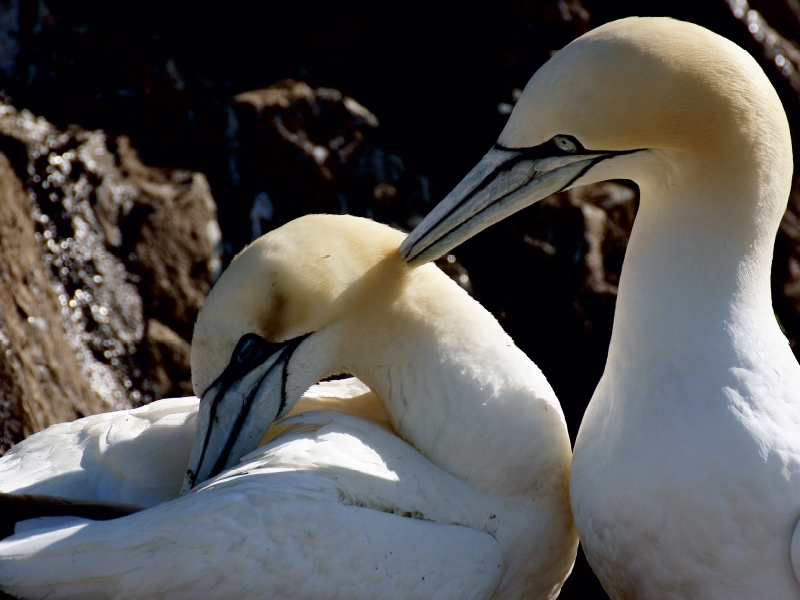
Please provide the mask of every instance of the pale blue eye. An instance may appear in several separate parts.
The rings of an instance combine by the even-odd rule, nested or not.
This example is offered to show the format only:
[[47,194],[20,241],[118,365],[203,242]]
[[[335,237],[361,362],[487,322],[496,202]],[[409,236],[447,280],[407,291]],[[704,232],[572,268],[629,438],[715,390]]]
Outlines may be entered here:
[[568,137],[559,135],[554,137],[553,141],[560,150],[564,152],[570,153],[574,153],[579,149],[575,142]]

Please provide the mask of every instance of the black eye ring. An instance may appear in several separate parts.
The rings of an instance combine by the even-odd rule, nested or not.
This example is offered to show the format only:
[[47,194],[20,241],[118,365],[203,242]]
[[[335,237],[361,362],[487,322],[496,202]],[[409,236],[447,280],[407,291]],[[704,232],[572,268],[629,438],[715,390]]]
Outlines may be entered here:
[[239,341],[233,353],[232,361],[243,367],[261,362],[268,357],[268,353],[275,345],[268,342],[256,334],[248,333],[243,336]]

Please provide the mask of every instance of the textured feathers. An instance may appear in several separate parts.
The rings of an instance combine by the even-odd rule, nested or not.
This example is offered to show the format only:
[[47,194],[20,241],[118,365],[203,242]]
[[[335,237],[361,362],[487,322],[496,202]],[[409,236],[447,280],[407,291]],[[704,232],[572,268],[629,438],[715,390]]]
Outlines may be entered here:
[[[278,384],[285,411],[316,409],[284,420],[267,433],[267,446],[246,456],[246,461],[184,496],[116,521],[78,525],[62,523],[48,532],[31,528],[49,523],[25,523],[26,530],[0,544],[0,586],[29,597],[77,594],[182,597],[186,595],[301,597],[549,599],[556,596],[574,561],[578,543],[568,505],[568,479],[571,451],[563,414],[555,394],[538,368],[513,343],[494,318],[433,264],[411,269],[398,256],[402,234],[383,225],[349,216],[314,215],[301,218],[267,234],[242,252],[218,281],[198,318],[192,348],[193,384],[200,393],[232,360],[231,352],[242,334],[258,335],[270,342],[297,340],[282,372],[255,394],[270,394]],[[127,499],[156,504],[179,487],[188,458],[195,406],[175,407],[184,416],[146,416],[155,404],[136,415],[122,412],[95,426],[89,420],[61,433],[59,476],[45,473],[54,461],[42,437],[31,455],[38,475],[17,474],[13,486]],[[299,398],[312,384],[338,373],[354,373],[376,393],[352,382],[328,382],[315,397]],[[325,392],[329,387],[353,388],[341,395]],[[233,402],[225,416],[234,419],[238,405]],[[24,443],[14,456],[24,459]],[[48,577],[36,577],[44,564]],[[180,430],[167,435],[171,423]]]
[[152,598],[169,591],[169,598],[195,598],[199,589],[208,598],[255,597],[292,598],[489,598],[501,575],[502,557],[498,543],[485,529],[495,529],[497,499],[475,491],[434,466],[406,444],[380,427],[342,414],[320,411],[287,418],[288,432],[251,455],[239,466],[185,497],[115,521],[83,523],[28,531],[0,543],[0,578],[6,591],[32,597]]

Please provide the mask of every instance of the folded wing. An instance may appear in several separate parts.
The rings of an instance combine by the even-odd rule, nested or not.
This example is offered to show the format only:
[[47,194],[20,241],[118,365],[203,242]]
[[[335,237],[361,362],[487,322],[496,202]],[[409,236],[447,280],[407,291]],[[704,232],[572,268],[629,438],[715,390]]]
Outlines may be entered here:
[[131,598],[195,598],[200,588],[208,598],[257,597],[288,598],[490,598],[502,573],[501,549],[491,534],[497,523],[496,498],[477,492],[435,466],[404,442],[380,426],[351,416],[327,411],[314,411],[285,419],[286,432],[244,459],[240,466],[224,473],[187,495],[136,514],[107,522],[77,521],[18,534],[0,543],[0,588],[25,598],[119,597]]

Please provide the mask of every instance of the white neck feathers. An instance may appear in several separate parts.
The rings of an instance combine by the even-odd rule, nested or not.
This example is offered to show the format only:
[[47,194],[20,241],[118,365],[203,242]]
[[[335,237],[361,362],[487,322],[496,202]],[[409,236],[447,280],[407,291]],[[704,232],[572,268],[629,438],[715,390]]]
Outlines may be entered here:
[[[555,395],[539,369],[519,350],[493,317],[440,272],[432,282],[448,287],[446,293],[418,295],[408,290],[392,356],[372,355],[372,369],[363,375],[385,401],[400,434],[441,467],[481,490],[500,495],[519,495],[531,492],[531,482],[561,473],[566,479],[571,454],[563,414]],[[406,360],[396,360],[399,354],[405,355]]]
[[[607,370],[647,364],[646,374],[673,367],[689,371],[714,363],[708,358],[736,348],[737,341],[754,336],[781,337],[771,309],[770,274],[774,240],[788,197],[785,157],[750,147],[720,156],[699,157],[652,151],[652,163],[640,167],[641,204],[629,244],[622,273]],[[659,172],[658,180],[648,175]]]
[[335,346],[334,357],[322,366],[307,366],[306,372],[318,377],[335,372],[349,372],[363,380],[385,404],[395,430],[434,463],[478,489],[501,496],[536,494],[531,481],[556,478],[552,485],[566,485],[571,454],[565,421],[557,398],[539,369],[516,347],[494,318],[436,267],[427,264],[413,272],[401,294],[388,298],[375,297],[374,304],[328,329],[311,335],[320,339],[303,351],[310,361],[321,355],[320,346]]

